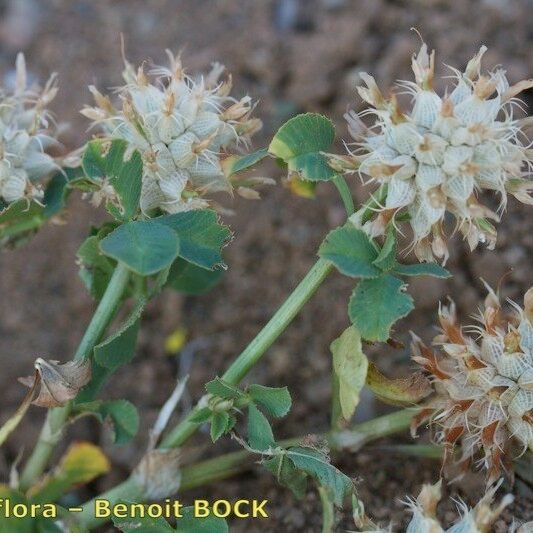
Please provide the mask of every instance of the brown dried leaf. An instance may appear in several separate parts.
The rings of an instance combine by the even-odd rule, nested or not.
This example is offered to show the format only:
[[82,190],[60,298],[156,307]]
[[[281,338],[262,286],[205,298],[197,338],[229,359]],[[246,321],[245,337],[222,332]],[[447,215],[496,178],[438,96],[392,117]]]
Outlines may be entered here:
[[369,363],[366,381],[367,386],[371,389],[378,398],[385,403],[398,406],[407,406],[416,404],[432,393],[433,389],[429,380],[422,372],[417,372],[406,378],[390,379],[383,375],[373,363]]
[[56,407],[65,405],[67,402],[75,398],[81,388],[87,384],[91,378],[91,365],[89,360],[73,361],[62,364],[56,361],[47,361],[39,357],[34,364],[36,371],[35,376],[31,377],[19,378],[19,382],[29,387],[34,387],[39,380],[41,386],[37,398],[31,402],[35,405],[43,407]]

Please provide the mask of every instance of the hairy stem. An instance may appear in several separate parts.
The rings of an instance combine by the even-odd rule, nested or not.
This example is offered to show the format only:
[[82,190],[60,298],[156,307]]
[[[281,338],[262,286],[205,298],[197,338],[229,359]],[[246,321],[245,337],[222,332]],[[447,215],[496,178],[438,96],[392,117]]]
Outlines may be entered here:
[[[333,452],[339,452],[345,450],[355,452],[368,443],[379,438],[402,431],[408,428],[412,417],[416,410],[410,409],[405,409],[373,419],[356,425],[342,431],[331,431],[320,436],[327,440]],[[252,468],[259,457],[243,449],[243,451],[234,452],[201,462],[183,468],[180,491],[188,490],[229,478]],[[106,520],[94,517],[95,500],[100,499],[108,500],[112,505],[121,500],[127,500],[140,502],[146,499],[140,486],[129,479],[83,505],[83,512],[78,515],[82,524],[87,527],[95,527]],[[283,447],[289,447],[299,444],[304,437],[300,437],[282,441],[278,444]]]
[[[291,322],[304,305],[317,290],[333,268],[331,263],[323,259],[319,259],[304,278],[270,320],[232,364],[221,378],[230,384],[236,385],[240,382]],[[198,409],[197,405],[175,428],[168,433],[161,443],[161,447],[166,448],[181,446],[198,428],[198,424],[192,423],[191,419]]]
[[[74,356],[75,361],[91,357],[93,348],[99,341],[108,325],[116,313],[129,279],[129,270],[120,262],[115,269],[104,294],[96,309]],[[58,408],[49,409],[37,443],[21,474],[20,487],[23,491],[30,487],[39,476],[43,473],[54,450],[61,436],[62,431],[71,410],[71,404]]]

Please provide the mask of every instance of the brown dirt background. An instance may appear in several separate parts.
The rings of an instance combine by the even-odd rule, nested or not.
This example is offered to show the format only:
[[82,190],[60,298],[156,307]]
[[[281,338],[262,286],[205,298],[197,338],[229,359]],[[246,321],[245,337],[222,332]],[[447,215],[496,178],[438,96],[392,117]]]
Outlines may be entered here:
[[[86,86],[95,82],[100,89],[116,86],[121,82],[120,33],[125,35],[128,58],[135,63],[147,58],[164,61],[163,49],[182,50],[189,71],[207,68],[214,59],[223,62],[234,77],[236,94],[249,93],[259,100],[257,113],[266,123],[254,146],[261,148],[283,120],[300,111],[324,111],[336,121],[339,138],[348,136],[341,114],[360,105],[354,89],[360,69],[373,73],[382,87],[389,87],[396,79],[409,77],[410,55],[419,48],[419,38],[409,28],[416,27],[436,53],[440,73],[444,62],[462,68],[482,43],[489,46],[485,66],[505,65],[512,83],[533,75],[531,0],[426,0],[146,0],[67,1],[16,0],[0,2],[0,70],[7,81],[12,78],[15,52],[24,50],[31,74],[43,80],[50,71],[58,71],[61,88],[54,105],[58,119],[72,124],[64,142],[70,148],[85,140],[87,123],[77,112],[90,98]],[[150,305],[143,322],[138,352],[133,364],[119,372],[105,392],[107,398],[128,398],[139,407],[143,428],[136,439],[126,447],[112,448],[104,431],[88,420],[70,427],[67,440],[85,438],[102,442],[113,463],[114,472],[78,494],[82,500],[123,479],[146,445],[147,431],[172,388],[180,362],[164,353],[163,341],[178,325],[186,326],[191,340],[202,339],[192,359],[189,393],[194,400],[202,393],[202,384],[224,369],[268,319],[315,260],[316,249],[327,230],[342,222],[343,210],[332,186],[320,186],[315,201],[294,197],[280,185],[264,191],[261,202],[236,200],[230,205],[238,214],[228,219],[237,237],[225,252],[229,270],[222,283],[208,295],[197,299],[167,293]],[[75,253],[91,225],[105,218],[79,198],[73,198],[66,225],[45,227],[27,247],[0,253],[0,383],[3,392],[0,422],[16,408],[25,393],[15,377],[29,374],[35,356],[69,360],[94,308],[77,275]],[[279,438],[318,431],[328,428],[330,342],[347,326],[346,307],[351,281],[334,273],[248,378],[248,382],[289,386],[295,403],[291,414],[274,427]],[[409,285],[418,309],[398,325],[396,337],[407,342],[409,328],[428,340],[432,337],[437,301],[449,294],[455,299],[464,320],[474,312],[483,294],[481,276],[494,286],[506,273],[504,295],[517,299],[530,284],[533,241],[531,213],[511,199],[495,253],[480,249],[471,255],[459,239],[454,239],[450,266],[454,281],[415,280]],[[338,464],[358,481],[360,494],[370,514],[384,523],[392,519],[399,529],[408,517],[398,499],[418,493],[422,483],[438,479],[437,463],[383,452],[376,443],[357,454],[340,457]],[[232,521],[232,531],[320,531],[320,504],[314,489],[301,502],[276,484],[270,475],[258,468],[247,475],[179,496],[186,502],[195,497],[270,498],[271,517],[264,521]],[[44,414],[34,407],[7,446],[0,451],[2,478],[20,450],[30,451]],[[517,500],[494,530],[507,532],[512,515],[521,520],[533,519],[531,491],[519,483],[514,490]],[[392,351],[379,346],[367,350],[384,371],[407,372],[410,364],[408,350]],[[187,447],[192,455],[222,452],[236,447],[228,438],[207,452],[207,437],[203,434]],[[473,475],[465,484],[445,490],[472,503],[481,488],[480,479]],[[385,409],[366,398],[357,419],[361,420]],[[353,178],[351,185],[358,201],[368,194]],[[265,165],[258,173],[281,179],[278,169]],[[445,522],[454,518],[452,502],[441,508]],[[338,530],[354,529],[346,512]]]

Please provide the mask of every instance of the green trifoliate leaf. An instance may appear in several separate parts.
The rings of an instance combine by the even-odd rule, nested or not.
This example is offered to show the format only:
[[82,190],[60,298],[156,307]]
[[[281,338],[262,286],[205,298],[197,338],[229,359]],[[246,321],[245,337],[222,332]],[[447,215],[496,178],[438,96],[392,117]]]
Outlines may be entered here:
[[328,490],[334,503],[339,507],[342,505],[343,501],[354,489],[352,480],[336,468],[331,464],[327,455],[317,449],[308,447],[299,446],[297,447],[289,448],[286,452],[287,457],[292,461],[295,466],[316,480],[318,484]]
[[195,296],[205,294],[215,287],[221,279],[225,271],[223,269],[209,270],[190,263],[184,259],[178,258],[173,263],[168,274],[166,286],[184,294]]
[[235,174],[251,167],[260,161],[268,155],[268,149],[261,149],[252,153],[241,156],[233,155],[228,157],[222,161],[222,168],[226,177],[229,178]]
[[80,247],[77,253],[80,265],[80,277],[91,295],[98,300],[102,297],[113,273],[115,263],[101,252],[99,244],[100,241],[96,234],[87,238]]
[[126,400],[119,400],[103,401],[100,400],[96,401],[81,403],[77,403],[74,408],[76,413],[92,413],[102,423],[110,423],[113,440],[116,444],[124,444],[128,442],[137,434],[139,427],[139,416],[137,410],[133,404]]
[[231,237],[231,232],[228,227],[219,223],[217,214],[211,210],[194,210],[188,212],[158,217],[155,221],[171,228],[177,233],[180,243],[179,256],[184,259],[198,266],[212,270],[218,266],[225,267],[221,253],[222,248],[228,243]]
[[362,231],[350,225],[346,226],[332,230],[326,237],[319,250],[320,257],[331,261],[338,269],[343,274],[354,277],[371,278],[379,276],[382,271],[371,263],[376,260],[378,253],[367,235]]
[[282,454],[273,457],[273,458],[263,461],[263,466],[273,474],[281,485],[290,489],[297,498],[301,498],[306,494],[308,475],[303,471],[298,469],[285,453],[280,453]]
[[145,302],[141,300],[134,308],[126,320],[117,331],[101,343],[95,346],[94,351],[94,360],[101,366],[113,371],[130,362],[134,355],[136,345],[140,319],[144,306]]
[[43,214],[45,218],[50,218],[60,212],[65,206],[67,197],[70,191],[69,184],[83,176],[83,171],[80,166],[76,168],[65,168],[53,176],[49,182],[44,192],[43,202],[44,206]]
[[289,412],[292,402],[290,394],[287,387],[278,388],[270,387],[255,384],[248,386],[247,391],[248,395],[257,403],[267,410],[270,415],[274,417],[283,417]]
[[408,265],[396,263],[393,268],[393,273],[402,276],[430,276],[444,279],[451,277],[450,272],[440,265],[436,263],[419,263]]
[[343,417],[348,420],[352,417],[359,402],[360,393],[365,383],[368,366],[368,361],[362,350],[361,336],[355,327],[351,326],[344,331],[341,336],[332,342],[330,347],[333,357],[333,366],[339,382],[339,399]]
[[91,181],[97,184],[107,179],[117,195],[119,207],[110,202],[106,205],[109,211],[117,220],[128,221],[138,213],[142,182],[143,163],[139,152],[135,151],[125,160],[126,151],[128,147],[128,143],[122,140],[96,140],[88,143],[82,161],[82,166],[86,174]]
[[231,422],[229,413],[225,411],[220,412],[214,412],[211,417],[210,435],[213,442],[215,442],[227,431],[229,426]]
[[394,228],[391,223],[387,231],[385,242],[377,257],[373,262],[373,264],[383,271],[389,271],[394,267],[396,263],[397,243]]
[[76,401],[81,403],[90,401],[95,398],[111,374],[124,365],[130,362],[135,354],[140,318],[146,301],[139,301],[135,306],[128,317],[118,330],[100,344],[96,345],[93,352],[92,371],[91,380],[87,386],[82,389],[77,397]]
[[254,403],[250,403],[248,407],[248,443],[251,448],[255,450],[265,450],[275,445],[275,441],[271,427],[267,419],[262,412],[258,409]]
[[236,387],[227,383],[218,377],[213,380],[207,383],[205,387],[208,392],[213,395],[225,399],[230,399],[232,400],[239,399],[245,396],[243,392]]
[[143,276],[154,274],[171,265],[179,252],[179,242],[176,232],[169,227],[151,220],[147,221],[135,221],[126,223],[120,226],[107,236],[100,243],[100,249],[105,255],[123,263],[131,270]]
[[333,123],[324,116],[313,113],[306,113],[292,118],[281,127],[274,137],[269,147],[269,152],[284,161],[288,166],[289,171],[298,172],[305,179],[313,181],[326,181],[331,179],[337,174],[329,165],[327,159],[322,153],[329,150],[333,142],[335,135]]
[[371,341],[385,341],[389,338],[390,330],[395,321],[407,315],[414,307],[412,297],[404,292],[404,283],[399,279],[388,274],[384,274],[378,278],[363,280],[358,284],[352,294],[349,304],[349,314],[350,318],[357,328],[364,339]]

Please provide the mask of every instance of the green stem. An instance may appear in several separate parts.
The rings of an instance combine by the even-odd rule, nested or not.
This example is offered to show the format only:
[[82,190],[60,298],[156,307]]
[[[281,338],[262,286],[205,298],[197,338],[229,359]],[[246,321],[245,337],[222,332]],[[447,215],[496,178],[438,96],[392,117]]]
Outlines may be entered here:
[[[340,452],[344,450],[355,452],[371,441],[408,429],[412,417],[416,410],[410,409],[404,409],[372,420],[355,425],[351,428],[341,431],[331,431],[322,435],[328,442],[333,452]],[[257,456],[245,450],[230,453],[189,466],[183,467],[180,492],[196,488],[234,476],[252,468],[257,460]],[[141,487],[133,482],[131,477],[122,483],[83,505],[83,512],[77,516],[85,527],[93,528],[106,520],[94,517],[94,507],[96,499],[108,500],[112,505],[122,500],[141,502],[146,500]],[[304,437],[282,440],[279,445],[285,448],[299,444]]]
[[[331,263],[323,259],[319,259],[271,319],[232,364],[221,378],[230,384],[236,385],[240,382],[291,322],[304,305],[316,291],[331,271],[333,267]],[[180,447],[198,428],[198,424],[192,423],[191,418],[199,409],[197,405],[162,441],[161,448]]]
[[344,205],[348,217],[352,215],[355,211],[355,208],[352,195],[346,181],[342,175],[338,175],[332,180],[337,189],[340,195],[342,201]]
[[[100,339],[116,312],[129,279],[129,270],[120,262],[115,269],[104,294],[97,307],[74,356],[74,360],[81,360],[90,357],[93,349]],[[30,487],[43,472],[61,436],[62,430],[71,411],[71,404],[49,410],[37,443],[21,475],[20,482],[20,487],[23,491]]]

